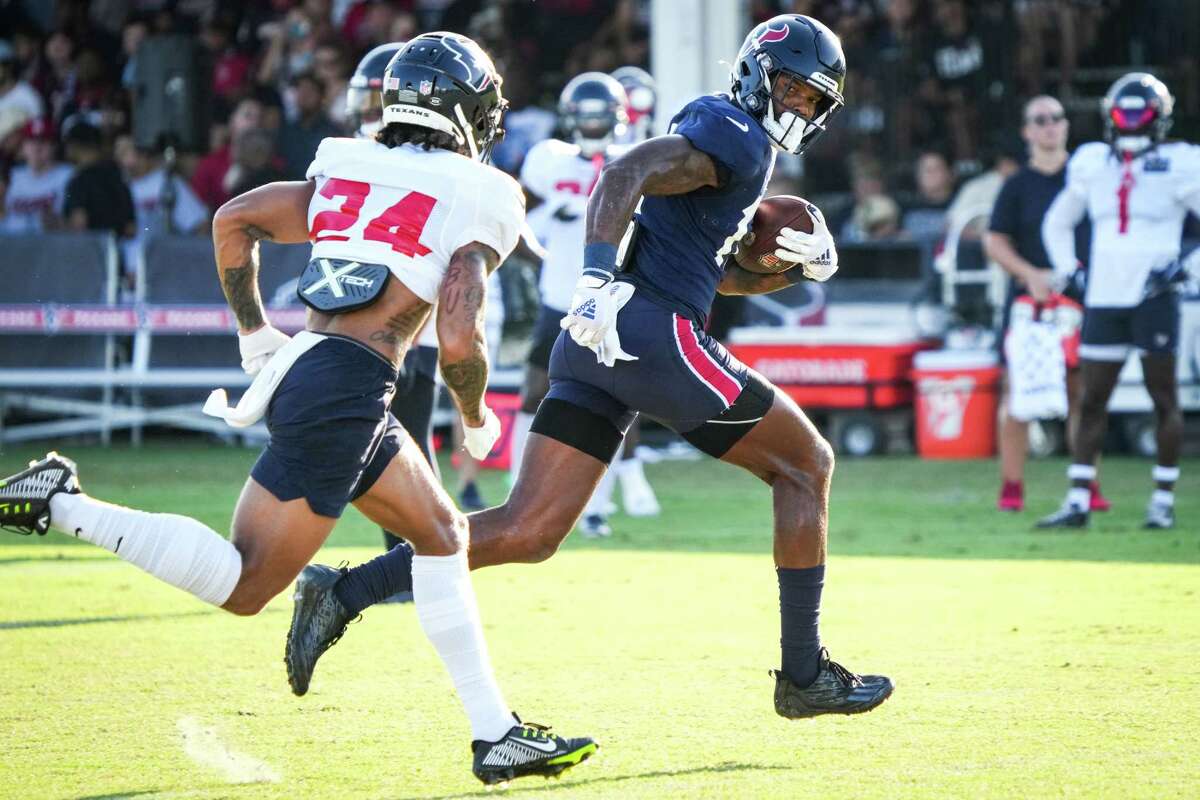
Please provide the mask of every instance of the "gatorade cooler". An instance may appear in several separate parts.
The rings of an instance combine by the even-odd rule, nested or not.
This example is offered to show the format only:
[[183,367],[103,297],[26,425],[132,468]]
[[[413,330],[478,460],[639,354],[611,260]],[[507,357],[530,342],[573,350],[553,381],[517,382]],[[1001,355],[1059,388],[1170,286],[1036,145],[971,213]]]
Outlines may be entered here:
[[991,457],[995,452],[997,407],[1000,370],[996,354],[991,351],[967,350],[922,351],[915,355],[913,377],[916,388],[915,410],[918,454],[923,458],[958,459]]

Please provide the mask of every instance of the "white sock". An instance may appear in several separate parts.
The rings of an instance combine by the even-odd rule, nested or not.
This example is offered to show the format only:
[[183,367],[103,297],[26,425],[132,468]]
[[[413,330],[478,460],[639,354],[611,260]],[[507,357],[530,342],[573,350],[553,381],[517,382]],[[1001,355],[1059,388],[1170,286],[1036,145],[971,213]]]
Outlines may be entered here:
[[1157,489],[1152,492],[1151,503],[1155,505],[1163,505],[1174,508],[1174,491]]
[[612,499],[615,483],[615,471],[610,467],[605,472],[584,509],[584,516],[596,514],[607,516],[606,510]]
[[232,544],[207,526],[191,518],[174,514],[145,512],[99,501],[83,494],[57,493],[50,500],[52,527],[103,548],[165,582],[218,607],[224,604],[238,583],[242,568],[241,555]]
[[491,742],[500,740],[516,722],[504,699],[493,674],[469,573],[466,552],[462,551],[452,556],[414,555],[412,565],[414,603],[420,625],[446,667],[470,721],[473,739]]
[[534,415],[523,412],[518,412],[514,420],[511,440],[510,457],[510,484],[514,484],[519,474],[523,453],[533,420]]
[[1091,490],[1087,487],[1071,487],[1068,491],[1067,496],[1067,500],[1070,505],[1079,510],[1086,512],[1090,511],[1091,497]]

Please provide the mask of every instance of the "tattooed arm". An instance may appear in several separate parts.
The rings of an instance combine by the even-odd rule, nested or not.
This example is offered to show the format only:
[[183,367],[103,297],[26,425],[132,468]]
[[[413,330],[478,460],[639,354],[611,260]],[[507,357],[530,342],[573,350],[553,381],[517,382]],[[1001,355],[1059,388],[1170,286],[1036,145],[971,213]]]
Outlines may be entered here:
[[458,249],[452,257],[439,294],[436,325],[440,348],[439,357],[441,373],[468,427],[477,427],[483,424],[483,397],[487,386],[488,363],[484,329],[487,277],[499,264],[499,255],[489,247],[476,242]]
[[308,242],[307,211],[314,187],[312,181],[271,183],[240,195],[226,202],[215,214],[212,229],[217,268],[224,293],[238,323],[239,331],[244,335],[260,328],[267,322],[258,284],[258,242],[263,239],[284,243]]

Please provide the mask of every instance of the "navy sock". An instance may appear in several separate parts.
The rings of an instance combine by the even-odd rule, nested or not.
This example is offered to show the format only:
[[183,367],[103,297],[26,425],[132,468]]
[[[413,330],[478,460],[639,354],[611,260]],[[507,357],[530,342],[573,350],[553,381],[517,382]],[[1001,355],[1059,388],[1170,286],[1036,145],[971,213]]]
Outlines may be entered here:
[[412,591],[412,569],[413,549],[408,543],[404,542],[387,552],[365,563],[351,569],[334,585],[333,591],[343,606],[352,614],[359,614],[366,608],[402,591]]
[[780,591],[782,670],[798,687],[803,688],[812,684],[818,674],[820,645],[819,630],[820,603],[826,566],[820,565],[815,567],[800,569],[777,568]]

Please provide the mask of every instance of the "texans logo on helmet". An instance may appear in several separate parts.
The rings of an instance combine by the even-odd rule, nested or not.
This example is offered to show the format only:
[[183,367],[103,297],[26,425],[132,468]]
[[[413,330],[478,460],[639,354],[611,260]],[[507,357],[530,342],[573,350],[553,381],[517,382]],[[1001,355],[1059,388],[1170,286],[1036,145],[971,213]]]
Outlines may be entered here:
[[769,26],[756,40],[758,45],[777,42],[784,40],[788,36],[790,28],[786,25],[782,25],[778,30]]
[[482,75],[477,78],[474,66],[468,59],[466,49],[459,50],[460,43],[456,43],[451,38],[447,37],[442,40],[443,45],[454,55],[454,60],[463,66],[467,73],[466,83],[477,92],[481,92],[491,83],[491,75],[484,71]]

